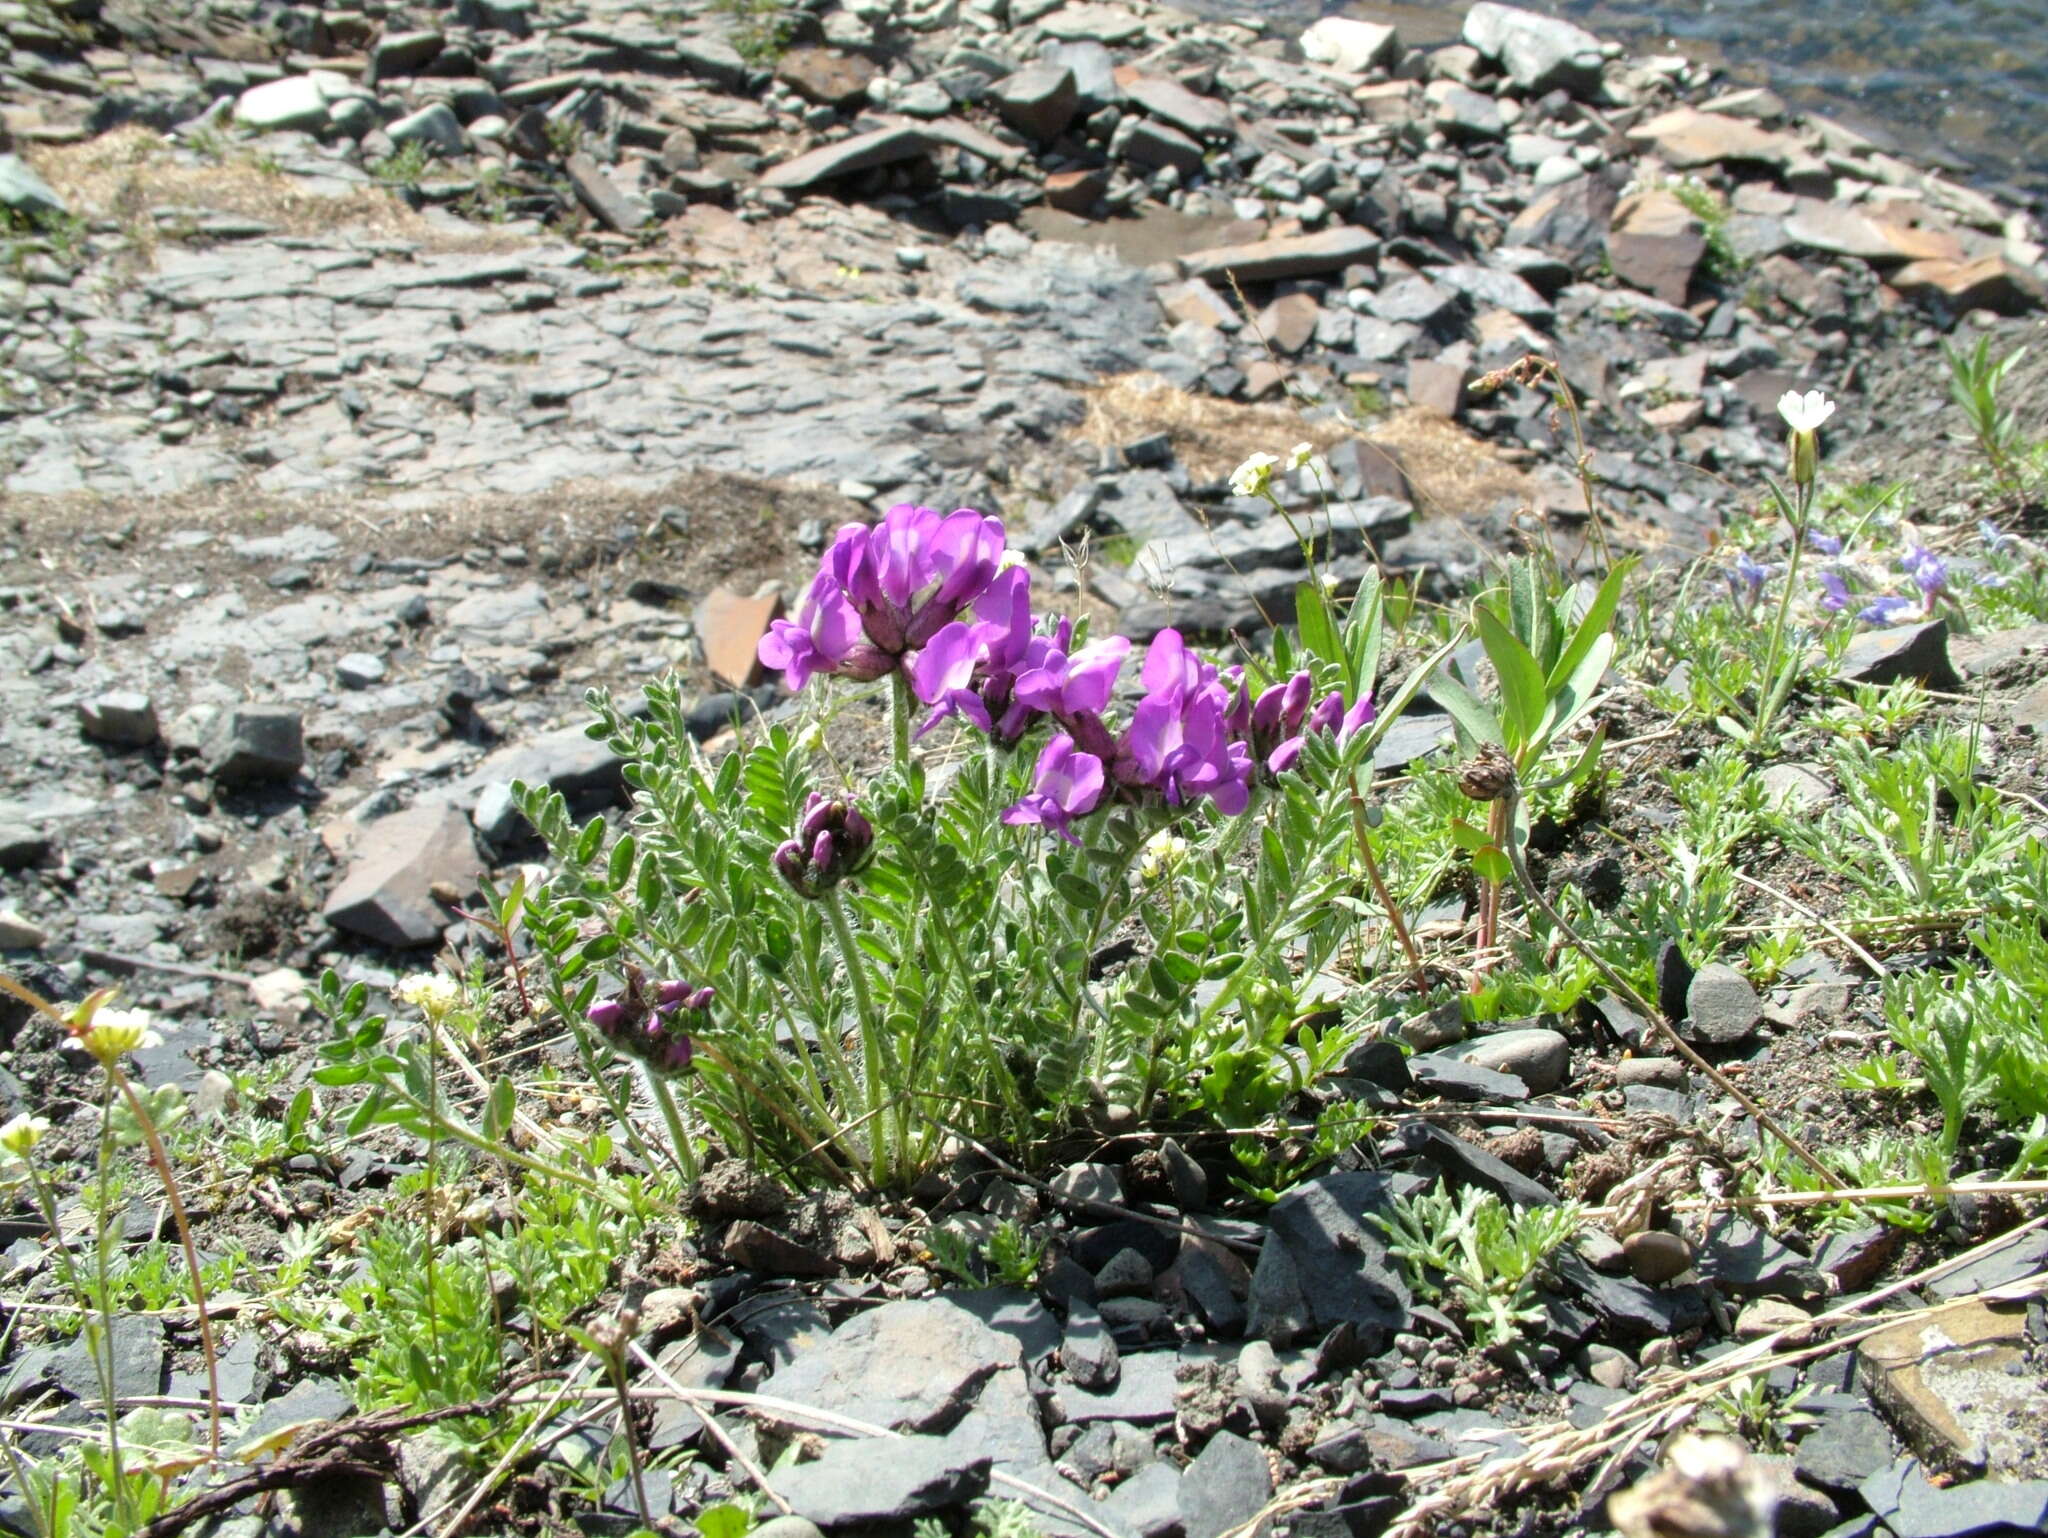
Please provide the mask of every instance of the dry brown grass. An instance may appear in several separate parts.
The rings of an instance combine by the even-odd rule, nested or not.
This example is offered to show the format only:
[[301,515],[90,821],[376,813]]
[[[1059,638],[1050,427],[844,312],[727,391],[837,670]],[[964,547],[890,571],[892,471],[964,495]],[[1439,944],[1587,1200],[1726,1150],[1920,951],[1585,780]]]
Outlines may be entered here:
[[1410,482],[1418,508],[1431,513],[1470,514],[1485,511],[1502,498],[1529,500],[1532,486],[1524,472],[1501,457],[1491,445],[1438,413],[1410,406],[1377,423],[1363,434],[1367,441],[1385,446],[1397,455]]
[[1181,390],[1155,374],[1144,371],[1115,376],[1083,390],[1088,413],[1076,432],[1083,441],[1099,446],[1118,445],[1155,432],[1166,432],[1172,439],[1176,455],[1197,480],[1221,479],[1252,452],[1284,453],[1293,443],[1306,440],[1323,450],[1352,434],[1338,423],[1308,423],[1287,407],[1244,404]]
[[194,158],[151,130],[131,126],[76,144],[30,148],[29,159],[76,214],[119,221],[144,254],[152,254],[158,239],[172,237],[156,228],[149,211],[160,206],[186,207],[265,222],[283,234],[309,236],[352,230],[371,237],[419,242],[427,246],[487,250],[508,241],[488,231],[473,241],[452,237],[446,230],[425,220],[383,187],[366,186],[331,195],[313,191],[290,175],[266,168],[255,154],[237,147],[217,162]]
[[1469,514],[1484,511],[1502,497],[1528,498],[1529,479],[1486,443],[1447,418],[1418,408],[1405,409],[1360,431],[1337,421],[1310,421],[1289,406],[1243,404],[1185,391],[1146,371],[1114,377],[1084,390],[1088,411],[1076,434],[1096,446],[1118,445],[1157,431],[1170,435],[1178,458],[1198,481],[1221,478],[1253,452],[1284,454],[1295,442],[1308,441],[1322,451],[1354,435],[1395,451],[1408,476],[1419,508],[1430,513]]

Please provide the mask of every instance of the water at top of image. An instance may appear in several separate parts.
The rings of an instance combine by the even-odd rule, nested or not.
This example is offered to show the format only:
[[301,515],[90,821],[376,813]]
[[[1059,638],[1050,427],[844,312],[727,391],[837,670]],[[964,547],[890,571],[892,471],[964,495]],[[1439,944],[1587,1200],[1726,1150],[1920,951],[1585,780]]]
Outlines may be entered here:
[[[1719,66],[1735,84],[1770,86],[1796,109],[1821,112],[1913,154],[1949,163],[1987,185],[2002,186],[2037,202],[2048,196],[2048,0],[1524,0],[1525,8],[1562,16],[1639,53],[1674,51]],[[1428,47],[1456,39],[1467,4],[1370,3],[1324,4],[1314,0],[1193,0],[1194,7],[1217,15],[1247,12],[1304,25],[1325,13],[1395,23],[1405,43]]]

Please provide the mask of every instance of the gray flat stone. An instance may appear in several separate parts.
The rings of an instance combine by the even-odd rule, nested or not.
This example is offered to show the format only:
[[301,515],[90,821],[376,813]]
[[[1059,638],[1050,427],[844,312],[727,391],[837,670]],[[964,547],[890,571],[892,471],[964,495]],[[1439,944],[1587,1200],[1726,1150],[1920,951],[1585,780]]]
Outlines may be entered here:
[[895,1302],[857,1317],[835,1330],[829,1340],[776,1371],[763,1386],[764,1393],[903,1431],[941,1431],[957,1421],[993,1373],[1021,1362],[1020,1344],[944,1298]]

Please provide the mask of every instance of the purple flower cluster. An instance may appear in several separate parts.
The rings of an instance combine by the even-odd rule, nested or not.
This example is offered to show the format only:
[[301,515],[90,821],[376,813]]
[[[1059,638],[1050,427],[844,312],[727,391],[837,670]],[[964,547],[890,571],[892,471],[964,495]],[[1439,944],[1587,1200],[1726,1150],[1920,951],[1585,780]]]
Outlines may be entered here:
[[1148,647],[1140,676],[1145,690],[1121,735],[1111,733],[1096,713],[1051,711],[1064,727],[1040,752],[1032,791],[1003,815],[1006,823],[1041,825],[1073,843],[1072,823],[1100,806],[1113,788],[1132,796],[1151,790],[1173,807],[1206,798],[1227,816],[1246,810],[1254,777],[1275,778],[1295,765],[1310,733],[1333,732],[1341,743],[1375,718],[1370,693],[1347,708],[1342,693],[1332,692],[1310,707],[1314,681],[1305,670],[1253,697],[1241,676],[1230,681],[1187,648],[1177,632],[1166,629]]
[[[1295,765],[1308,735],[1323,730],[1344,739],[1374,718],[1370,694],[1348,706],[1339,693],[1312,703],[1313,679],[1304,672],[1251,698],[1248,685],[1198,657],[1173,629],[1160,632],[1145,653],[1140,675],[1144,692],[1120,733],[1104,720],[1133,643],[1119,636],[1075,646],[1072,619],[1034,624],[1026,569],[1002,564],[1004,535],[999,521],[965,509],[943,516],[930,509],[899,504],[872,527],[847,525],[826,553],[796,621],[778,621],[758,649],[763,664],[780,669],[793,690],[820,672],[870,680],[900,671],[918,699],[932,710],[920,733],[956,716],[1005,746],[1015,745],[1042,719],[1058,728],[1039,756],[1032,789],[1003,815],[1011,825],[1039,825],[1077,843],[1070,825],[1113,798],[1155,793],[1175,807],[1206,798],[1227,815],[1244,812],[1255,776],[1275,777]],[[776,854],[778,866],[798,890],[828,885],[812,832],[802,832]]]
[[779,874],[801,896],[815,900],[842,880],[863,868],[870,857],[874,835],[872,826],[861,812],[845,801],[831,799],[814,792],[808,796],[805,813],[796,836],[780,845],[772,858]]
[[613,1046],[638,1058],[657,1072],[673,1074],[687,1072],[693,1060],[692,1026],[700,1029],[715,995],[709,986],[693,988],[687,982],[671,980],[650,986],[639,968],[628,966],[622,993],[591,1005],[585,1017]]
[[[1950,589],[1951,575],[1948,561],[1921,544],[1912,544],[1899,556],[1897,564],[1918,594],[1875,593],[1855,611],[1858,620],[1878,626],[1890,625],[1901,619],[1929,613]],[[1848,577],[1842,570],[1824,570],[1819,577],[1820,591],[1815,601],[1821,609],[1835,613],[1846,611],[1859,602]]]
[[782,670],[789,688],[798,689],[815,673],[838,674],[861,680],[880,678],[904,666],[906,655],[922,647],[980,598],[996,576],[1005,541],[1000,521],[965,508],[946,515],[909,504],[898,504],[872,527],[855,523],[843,526],[826,553],[796,621],[777,620],[757,647],[763,665]]

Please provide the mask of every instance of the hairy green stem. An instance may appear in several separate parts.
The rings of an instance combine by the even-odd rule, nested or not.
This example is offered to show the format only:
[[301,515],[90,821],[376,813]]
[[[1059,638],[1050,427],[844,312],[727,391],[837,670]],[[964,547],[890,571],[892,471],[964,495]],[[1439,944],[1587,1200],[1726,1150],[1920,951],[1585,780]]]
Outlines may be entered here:
[[890,674],[890,709],[893,761],[899,770],[907,770],[911,760],[911,699],[907,675],[900,668]]
[[[111,1113],[117,1088],[111,1071],[105,1077],[101,1102],[101,1132],[98,1146],[97,1181],[94,1204],[96,1301],[101,1317],[96,1326],[89,1323],[85,1327],[101,1389],[115,1508],[125,1528],[135,1526],[127,1484],[122,1472],[113,1364],[115,1319],[108,1254],[108,1185],[115,1146]],[[96,1343],[89,1338],[97,1332]]]
[[[883,1150],[885,1113],[882,1095],[885,1076],[882,1067],[883,1023],[876,1012],[869,986],[865,963],[846,915],[841,894],[835,888],[827,891],[822,902],[839,948],[853,994],[862,1043],[862,1077],[865,1084],[865,1113],[875,1119],[876,1126],[869,1136],[874,1145],[870,1176],[877,1188],[887,1184],[888,1160]],[[820,1029],[835,1029],[832,1021],[820,1022]]]
[[665,1121],[686,1181],[693,1185],[701,1175],[701,1168],[680,1110],[665,1080],[650,1069],[644,1073],[651,1094]]
[[1795,597],[1809,520],[1813,489],[1810,481],[1796,486],[1796,503],[1789,518],[1792,538],[1785,583],[1774,617],[1766,654],[1766,664],[1762,678],[1758,709],[1750,744],[1753,749],[1764,747],[1772,720],[1790,692],[1793,671],[1787,670],[1781,681],[1780,672],[1788,667],[1782,656],[1786,623]]

